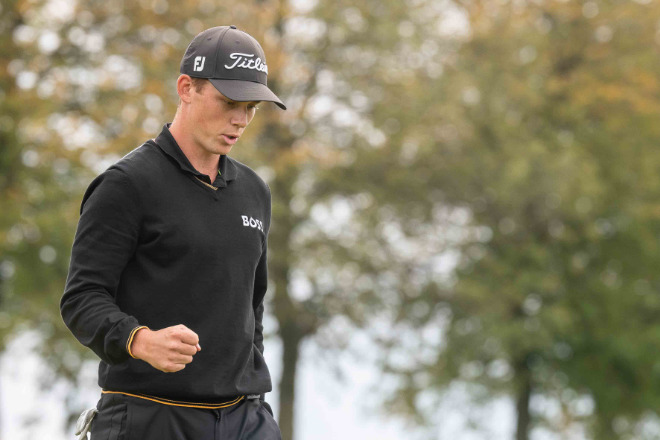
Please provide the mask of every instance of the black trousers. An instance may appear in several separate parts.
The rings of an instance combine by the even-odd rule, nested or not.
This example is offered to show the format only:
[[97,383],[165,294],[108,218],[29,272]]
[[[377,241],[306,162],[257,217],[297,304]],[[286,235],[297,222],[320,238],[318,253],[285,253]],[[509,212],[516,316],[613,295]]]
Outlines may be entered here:
[[282,440],[279,427],[267,408],[257,399],[244,399],[229,407],[218,409],[205,409],[166,405],[141,398],[118,394],[103,394],[97,405],[98,413],[93,420],[91,428],[91,440]]

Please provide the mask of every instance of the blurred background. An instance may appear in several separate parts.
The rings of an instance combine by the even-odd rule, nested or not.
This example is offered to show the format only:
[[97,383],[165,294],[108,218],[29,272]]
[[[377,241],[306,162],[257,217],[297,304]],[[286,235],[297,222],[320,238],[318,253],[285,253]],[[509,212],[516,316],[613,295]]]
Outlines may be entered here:
[[95,176],[159,131],[174,116],[179,62],[192,37],[209,26],[233,24],[259,39],[268,57],[269,85],[290,108],[285,112],[265,104],[232,153],[269,183],[273,196],[265,354],[272,371],[274,391],[266,397],[274,408],[285,439],[516,439],[660,439],[660,407],[660,2],[649,0],[247,0],[240,2],[174,0],[0,0],[0,439],[73,439],[72,421],[99,398],[94,354],[78,344],[61,322],[59,308],[83,192]]

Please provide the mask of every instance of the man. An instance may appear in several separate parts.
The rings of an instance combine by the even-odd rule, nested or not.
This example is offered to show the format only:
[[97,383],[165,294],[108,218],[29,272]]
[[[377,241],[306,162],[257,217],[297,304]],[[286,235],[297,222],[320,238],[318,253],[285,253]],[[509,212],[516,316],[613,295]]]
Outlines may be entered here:
[[181,101],[172,123],[164,126],[160,135],[138,147],[93,180],[83,198],[65,290],[60,304],[63,319],[77,339],[101,357],[98,382],[103,391],[96,410],[88,413],[92,439],[166,440],[173,439],[280,439],[280,431],[263,396],[273,387],[263,355],[263,303],[267,285],[266,252],[271,210],[270,189],[250,168],[227,156],[253,118],[259,101],[270,101],[285,109],[283,102],[267,87],[267,63],[262,49],[256,39],[230,25],[208,29],[193,39],[182,60],[176,88]]

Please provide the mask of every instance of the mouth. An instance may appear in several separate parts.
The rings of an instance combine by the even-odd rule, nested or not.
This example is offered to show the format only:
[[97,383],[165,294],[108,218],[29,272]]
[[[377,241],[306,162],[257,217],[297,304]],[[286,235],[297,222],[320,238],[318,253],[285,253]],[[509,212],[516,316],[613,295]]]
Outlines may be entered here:
[[236,135],[223,134],[221,135],[225,142],[231,145],[235,144],[240,136]]

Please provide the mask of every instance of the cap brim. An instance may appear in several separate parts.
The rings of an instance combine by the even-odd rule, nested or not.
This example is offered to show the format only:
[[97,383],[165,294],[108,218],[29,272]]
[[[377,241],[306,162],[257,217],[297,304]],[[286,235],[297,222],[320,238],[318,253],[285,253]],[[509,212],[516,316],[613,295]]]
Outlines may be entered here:
[[273,102],[286,111],[286,107],[282,102],[269,88],[261,83],[257,82],[238,80],[216,79],[208,79],[218,91],[228,98],[235,101],[264,101]]

